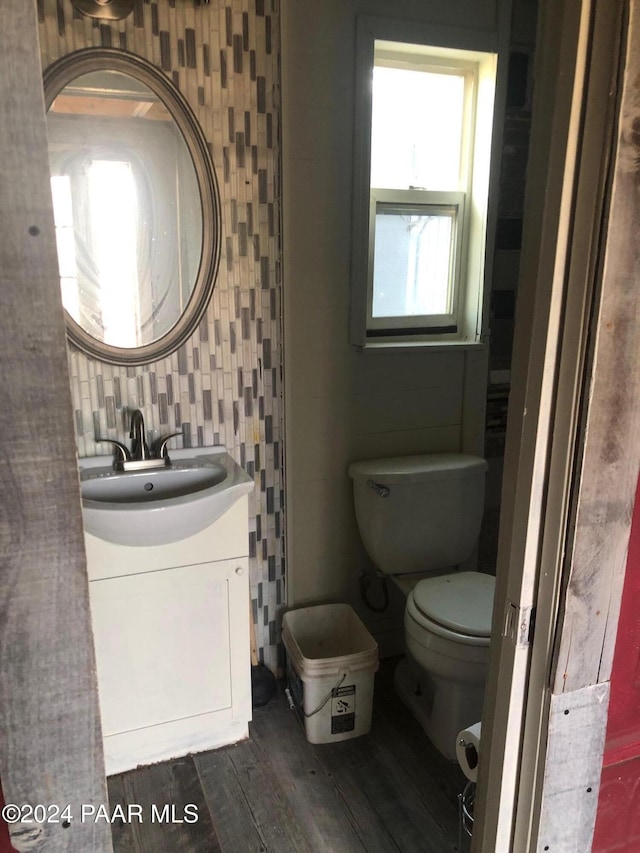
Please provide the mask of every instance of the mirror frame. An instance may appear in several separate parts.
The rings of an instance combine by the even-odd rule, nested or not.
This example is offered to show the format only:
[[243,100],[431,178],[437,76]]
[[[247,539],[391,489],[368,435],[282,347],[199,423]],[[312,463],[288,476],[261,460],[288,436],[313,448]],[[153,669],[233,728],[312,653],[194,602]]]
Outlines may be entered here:
[[104,70],[118,71],[132,77],[148,86],[160,99],[170,113],[182,134],[192,159],[199,189],[202,214],[202,252],[195,284],[186,307],[176,323],[167,333],[153,342],[139,347],[126,348],[110,345],[100,341],[89,334],[64,310],[68,338],[73,345],[87,355],[107,363],[130,366],[147,364],[168,356],[177,350],[193,333],[202,319],[211,298],[219,269],[221,249],[221,206],[217,181],[208,145],[196,116],[184,97],[166,75],[148,61],[132,53],[112,48],[87,48],[69,54],[51,64],[43,74],[46,113],[54,100],[66,86],[84,74]]

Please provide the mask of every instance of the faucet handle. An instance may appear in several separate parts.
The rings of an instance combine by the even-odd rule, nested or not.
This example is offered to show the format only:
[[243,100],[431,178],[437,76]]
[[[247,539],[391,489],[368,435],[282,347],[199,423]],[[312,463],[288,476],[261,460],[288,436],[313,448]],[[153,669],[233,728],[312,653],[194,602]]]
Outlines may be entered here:
[[156,441],[153,442],[151,450],[152,457],[159,459],[164,457],[168,458],[168,453],[166,447],[169,440],[174,437],[183,436],[183,431],[174,432],[174,433],[159,437]]
[[96,443],[104,442],[114,445],[114,452],[120,462],[131,460],[131,455],[129,449],[122,442],[108,438],[95,437]]

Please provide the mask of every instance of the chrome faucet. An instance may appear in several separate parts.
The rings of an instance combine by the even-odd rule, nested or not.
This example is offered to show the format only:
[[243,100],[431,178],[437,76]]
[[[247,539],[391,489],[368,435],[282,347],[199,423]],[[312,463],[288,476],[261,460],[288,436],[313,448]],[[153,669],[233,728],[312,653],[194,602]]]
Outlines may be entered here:
[[162,436],[156,440],[150,449],[145,438],[145,429],[143,413],[138,408],[131,413],[130,428],[131,449],[127,448],[125,444],[113,439],[96,437],[94,441],[111,443],[114,447],[114,469],[118,471],[131,471],[169,466],[170,460],[166,446],[169,439],[182,435],[182,431]]

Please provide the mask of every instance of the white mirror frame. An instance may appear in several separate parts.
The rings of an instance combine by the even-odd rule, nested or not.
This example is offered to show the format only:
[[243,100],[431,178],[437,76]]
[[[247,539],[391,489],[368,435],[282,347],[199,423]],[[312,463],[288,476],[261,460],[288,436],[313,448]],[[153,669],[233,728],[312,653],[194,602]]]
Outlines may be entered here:
[[199,268],[189,302],[177,322],[166,334],[149,344],[139,347],[125,348],[106,344],[90,335],[65,311],[68,338],[75,347],[92,357],[111,364],[138,365],[150,363],[172,354],[187,340],[197,327],[207,307],[212,294],[219,266],[221,247],[221,209],[217,182],[207,143],[197,120],[186,100],[169,79],[152,64],[134,54],[111,48],[88,48],[68,54],[48,67],[44,73],[44,92],[47,111],[60,92],[71,82],[84,74],[102,70],[118,71],[142,82],[156,94],[170,113],[181,132],[192,159],[198,184],[202,214],[202,250]]

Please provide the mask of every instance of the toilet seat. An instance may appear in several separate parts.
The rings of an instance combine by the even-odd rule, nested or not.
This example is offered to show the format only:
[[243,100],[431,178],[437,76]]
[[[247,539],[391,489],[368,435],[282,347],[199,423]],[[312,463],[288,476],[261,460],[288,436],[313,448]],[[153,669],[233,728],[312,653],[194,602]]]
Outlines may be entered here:
[[423,629],[444,638],[469,645],[486,646],[490,641],[495,581],[494,577],[476,572],[462,572],[425,579],[419,582],[407,599],[407,614]]

